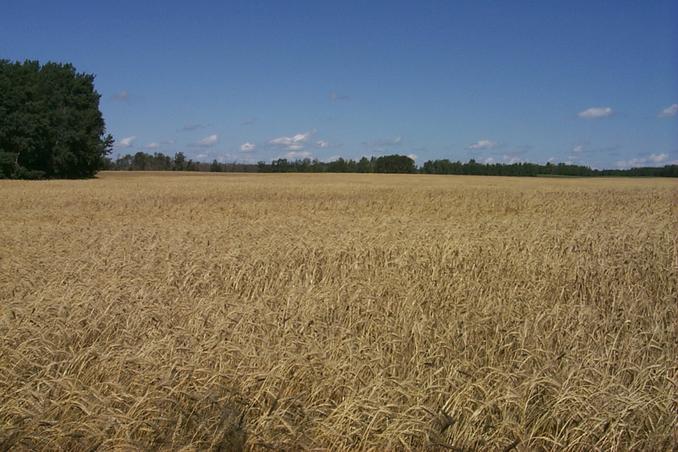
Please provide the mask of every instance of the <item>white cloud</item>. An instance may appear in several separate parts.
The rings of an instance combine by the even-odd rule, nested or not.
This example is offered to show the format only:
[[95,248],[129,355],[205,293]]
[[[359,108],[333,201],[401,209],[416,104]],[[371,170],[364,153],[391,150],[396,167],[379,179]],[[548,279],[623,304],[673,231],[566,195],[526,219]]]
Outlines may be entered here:
[[316,142],[316,146],[320,148],[326,148],[330,146],[330,143],[327,141],[323,140],[319,140],[317,141]]
[[144,147],[147,149],[156,149],[160,147],[160,144],[156,142],[151,142]]
[[655,153],[648,155],[648,160],[651,162],[656,163],[660,163],[666,161],[668,158],[668,154],[664,153],[658,154],[653,154]]
[[483,150],[492,149],[496,147],[497,143],[494,141],[487,139],[482,139],[472,144],[468,146],[467,145],[467,149],[474,150]]
[[254,143],[248,142],[246,142],[240,145],[240,151],[243,152],[251,152],[255,150],[256,146]]
[[678,104],[673,104],[667,107],[660,112],[658,113],[658,117],[670,117],[678,115]]
[[492,164],[496,162],[496,160],[492,157],[486,157],[488,158],[481,159],[480,162],[486,164]]
[[116,147],[121,148],[128,148],[132,146],[136,138],[136,136],[131,136],[123,138],[122,139],[118,141]]
[[269,145],[270,144],[284,148],[290,151],[295,151],[303,149],[305,144],[313,133],[312,130],[308,132],[296,134],[290,137],[284,136],[273,139],[269,141]]
[[412,160],[416,161],[418,157],[416,154],[409,154],[406,156],[412,159]]
[[578,113],[578,117],[586,119],[595,119],[607,117],[612,116],[613,112],[612,108],[608,107],[592,107]]
[[621,160],[616,162],[617,166],[621,168],[629,168],[645,166],[655,166],[659,164],[663,163],[667,161],[669,156],[665,153],[657,154],[653,153],[647,156],[634,158],[627,160]]
[[114,94],[112,98],[116,101],[120,101],[123,102],[128,100],[129,98],[129,94],[127,90],[123,90]]
[[197,154],[196,157],[197,160],[202,160],[208,157],[208,154],[206,153],[200,153],[202,154]]
[[340,155],[334,155],[329,157],[324,160],[326,162],[330,162],[338,160],[341,158],[344,158]]
[[310,152],[306,151],[292,151],[285,154],[284,158],[291,160],[297,160],[301,159],[312,158],[313,156]]
[[210,147],[215,145],[218,141],[218,135],[216,134],[212,134],[200,140],[196,143],[197,146],[206,147]]
[[579,145],[574,146],[574,147],[571,152],[575,154],[579,154],[583,152],[584,150],[584,146],[579,144]]

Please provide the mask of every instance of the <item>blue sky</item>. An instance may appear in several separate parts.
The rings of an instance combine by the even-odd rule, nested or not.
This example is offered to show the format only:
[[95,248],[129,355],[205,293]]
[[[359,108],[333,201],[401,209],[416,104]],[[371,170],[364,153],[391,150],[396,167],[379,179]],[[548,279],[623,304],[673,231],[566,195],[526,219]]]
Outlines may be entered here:
[[81,71],[94,73],[107,126],[118,142],[113,155],[140,151],[174,153],[181,150],[196,160],[252,161],[312,156],[323,160],[395,153],[416,155],[418,164],[434,158],[496,162],[527,161],[569,161],[601,168],[664,164],[678,161],[678,1],[496,1],[372,1],[230,1],[100,2],[4,0],[0,14],[0,59],[72,62]]

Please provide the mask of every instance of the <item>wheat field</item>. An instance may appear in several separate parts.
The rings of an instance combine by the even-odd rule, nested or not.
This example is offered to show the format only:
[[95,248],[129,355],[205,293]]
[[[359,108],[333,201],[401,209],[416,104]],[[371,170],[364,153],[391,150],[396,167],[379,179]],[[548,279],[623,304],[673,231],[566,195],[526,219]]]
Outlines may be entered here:
[[103,173],[93,180],[28,182],[0,181],[0,450],[38,450],[675,450],[678,446],[678,183],[659,179],[558,179],[407,175]]

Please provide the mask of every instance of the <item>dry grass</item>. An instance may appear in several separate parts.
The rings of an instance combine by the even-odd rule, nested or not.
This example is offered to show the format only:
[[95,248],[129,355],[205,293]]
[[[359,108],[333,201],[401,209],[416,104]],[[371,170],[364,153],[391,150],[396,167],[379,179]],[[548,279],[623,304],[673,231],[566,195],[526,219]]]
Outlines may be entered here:
[[665,179],[527,179],[377,175],[196,175],[108,173],[93,181],[0,182],[0,449],[34,450],[151,449],[310,449],[571,450],[626,449],[667,450],[678,448],[678,306],[677,183]]

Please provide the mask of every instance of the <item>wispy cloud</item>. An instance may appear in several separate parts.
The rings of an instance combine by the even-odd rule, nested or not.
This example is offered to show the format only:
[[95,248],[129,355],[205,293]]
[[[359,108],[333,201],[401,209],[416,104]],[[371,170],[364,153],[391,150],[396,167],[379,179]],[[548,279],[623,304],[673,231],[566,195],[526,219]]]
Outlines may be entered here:
[[378,150],[389,147],[399,146],[402,144],[403,140],[401,136],[399,136],[392,138],[378,139],[371,141],[364,142],[362,143],[372,149]]
[[212,134],[200,140],[196,143],[194,144],[195,146],[204,147],[211,147],[217,144],[218,142],[218,135],[216,134]]
[[209,126],[208,124],[194,123],[188,123],[190,124],[186,124],[177,131],[181,131],[179,132],[194,131],[200,129],[205,128]]
[[249,118],[241,122],[241,125],[244,126],[248,125],[252,125],[256,123],[257,119],[256,117],[251,117],[253,118]]
[[[220,154],[215,156],[216,160],[220,162],[220,163],[224,163],[228,161],[238,161],[237,156],[235,156],[229,153],[222,153]],[[242,160],[247,162],[247,159]]]
[[571,163],[579,161],[582,157],[582,155],[586,152],[586,148],[584,144],[576,144],[570,151],[566,161]]
[[124,102],[129,100],[129,94],[127,90],[121,90],[113,95],[112,98],[115,102],[116,101]]
[[511,153],[507,153],[509,154],[504,154],[500,156],[495,157],[491,156],[483,157],[479,158],[477,161],[484,164],[495,164],[497,163],[512,164],[521,162],[525,161],[519,155]]
[[335,103],[339,101],[346,101],[350,100],[350,96],[346,95],[341,95],[334,91],[331,91],[329,95],[331,102]]
[[667,160],[668,158],[668,154],[664,153],[658,154],[653,154],[655,153],[648,155],[648,160],[653,163],[661,163]]
[[327,148],[331,145],[330,144],[328,141],[324,140],[319,140],[314,144],[319,148]]
[[665,108],[661,111],[658,113],[658,117],[662,118],[671,117],[678,115],[678,104],[673,104]]
[[495,148],[498,144],[496,142],[488,139],[482,139],[468,146],[467,145],[467,149],[472,150],[486,150]]
[[290,137],[286,136],[275,138],[269,141],[269,144],[282,148],[289,151],[298,151],[302,150],[309,139],[313,133],[313,131],[310,131],[302,133],[298,133]]
[[630,159],[617,161],[616,163],[619,168],[628,168],[646,166],[656,166],[666,162],[670,156],[666,153],[661,153],[657,154],[653,153],[648,155]]
[[567,158],[576,159],[582,158],[585,155],[592,156],[590,155],[604,153],[608,155],[612,155],[622,147],[618,144],[602,146],[595,146],[588,142],[584,142],[576,145],[570,150],[570,156]]
[[297,160],[301,159],[312,158],[313,156],[311,152],[305,151],[291,151],[286,153],[283,157],[290,160]]
[[578,113],[578,117],[586,119],[597,119],[611,116],[614,112],[612,108],[608,107],[592,107]]
[[504,154],[502,157],[503,162],[508,164],[512,164],[517,163],[523,161],[523,160],[520,156],[520,154],[510,153],[508,154]]
[[133,142],[136,140],[136,136],[129,136],[117,141],[116,146],[116,147],[121,148],[128,148],[132,146],[133,146]]
[[160,144],[156,142],[151,142],[144,147],[147,149],[158,149],[160,146]]
[[256,146],[254,143],[248,142],[246,142],[240,145],[240,151],[243,152],[251,152],[255,150]]

